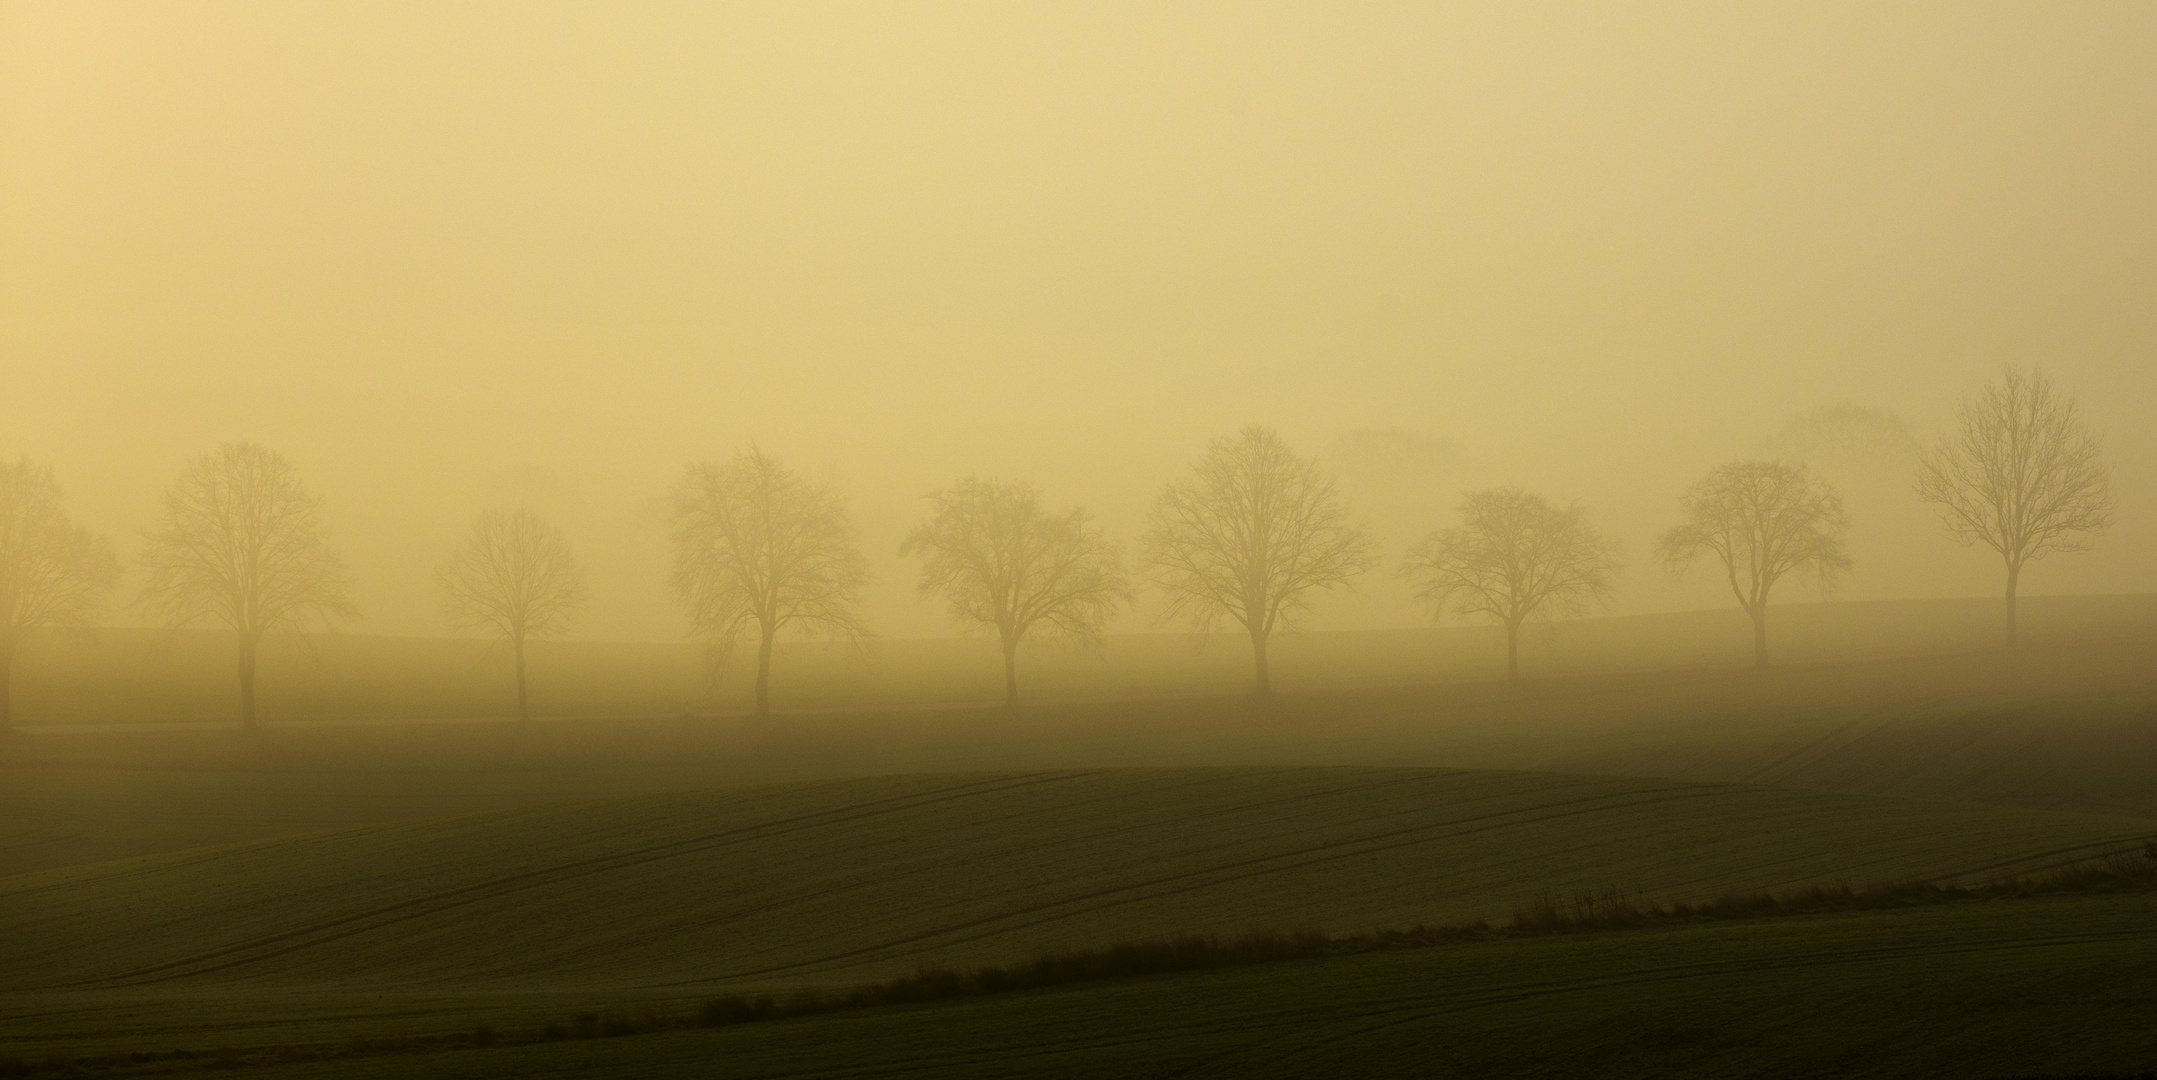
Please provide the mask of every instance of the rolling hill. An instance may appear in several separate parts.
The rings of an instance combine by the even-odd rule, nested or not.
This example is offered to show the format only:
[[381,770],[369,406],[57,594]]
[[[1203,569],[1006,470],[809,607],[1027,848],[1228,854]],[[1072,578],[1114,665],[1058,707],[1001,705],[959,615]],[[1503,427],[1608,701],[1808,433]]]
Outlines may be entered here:
[[1143,766],[1401,765],[1555,771],[1748,783],[2157,817],[2157,637],[1752,670],[1703,669],[1540,679],[1518,688],[1486,683],[1283,692],[1267,703],[1231,696],[1031,704],[1015,715],[1000,708],[953,707],[784,714],[762,721],[731,717],[553,720],[520,727],[507,723],[286,724],[251,736],[220,730],[71,731],[0,738],[0,875],[216,844],[579,799],[905,772],[1001,772]]
[[1512,904],[1542,892],[1614,886],[1681,900],[1819,882],[1981,877],[2053,866],[2157,832],[2143,820],[1738,785],[1471,770],[1332,768],[1116,769],[890,777],[574,802],[455,818],[383,825],[17,874],[0,883],[0,1051],[330,1038],[371,1030],[431,1030],[628,1000],[690,1000],[723,989],[853,984],[930,965],[1005,962],[1055,950],[1176,934],[1310,927],[1336,931],[1505,917]]
[[1272,1080],[1365,1077],[1832,1078],[1854,1076],[2121,1078],[2143,1076],[2157,1054],[2157,982],[2147,976],[2157,959],[2148,895],[2061,898],[1477,944],[1281,963],[739,1026],[484,1049],[469,1047],[249,1070],[267,1080],[357,1080],[370,1077],[508,1078],[725,1076],[753,1080],[934,1076],[969,1080],[1100,1077]]

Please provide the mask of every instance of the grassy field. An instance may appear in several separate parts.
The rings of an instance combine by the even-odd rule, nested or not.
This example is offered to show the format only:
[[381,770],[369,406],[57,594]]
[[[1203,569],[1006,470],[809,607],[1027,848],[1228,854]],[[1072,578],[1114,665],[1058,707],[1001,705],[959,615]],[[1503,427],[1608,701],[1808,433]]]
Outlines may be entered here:
[[[514,702],[508,649],[486,641],[339,634],[271,638],[263,643],[258,690],[263,716],[270,722],[505,716]],[[138,722],[237,722],[234,644],[227,632],[107,629],[85,634],[40,634],[24,642],[15,668],[16,723],[26,725]],[[713,670],[702,647],[690,643],[536,642],[530,648],[534,709],[556,716],[663,716],[747,711],[751,670],[742,656]],[[781,710],[826,710],[1001,702],[1001,657],[992,639],[872,640],[862,647],[810,641],[785,644],[774,668],[774,701]],[[1275,684],[1287,691],[1489,682],[1504,676],[1504,637],[1494,626],[1450,625],[1396,630],[1281,633],[1271,649]],[[1251,684],[1248,644],[1236,638],[1144,633],[1112,637],[1099,650],[1030,647],[1023,659],[1022,686],[1032,700],[1050,702],[1240,693]],[[1773,644],[1778,661],[1799,666],[1991,650],[1999,642],[2002,608],[1996,599],[1791,604],[1773,609]],[[1724,609],[1573,621],[1532,630],[1523,639],[1523,664],[1532,678],[1743,667],[1750,663],[1750,622],[1734,605]],[[2034,647],[2157,639],[2157,596],[2026,597],[2022,620],[2024,639]]]
[[394,1054],[246,1072],[271,1078],[669,1076],[827,1078],[868,1076],[1226,1078],[1597,1076],[1602,1078],[1911,1076],[1971,1078],[2137,1075],[2156,1062],[2157,927],[2148,895],[2057,898],[1496,942],[1272,964],[724,1028],[510,1047]]
[[1497,918],[1540,892],[1620,886],[1659,899],[1699,898],[1824,882],[1983,877],[2038,870],[2157,834],[2150,821],[1747,786],[1498,772],[1407,769],[1177,769],[879,778],[575,803],[166,854],[0,877],[0,1053],[340,1039],[352,1034],[440,1030],[635,1000],[687,1001],[721,990],[857,984],[932,964],[966,966],[1172,934],[1308,927],[1336,931]]
[[1546,678],[1517,689],[1486,683],[1283,692],[1263,705],[1240,696],[1041,703],[1017,713],[977,706],[781,714],[763,722],[740,717],[557,720],[534,723],[284,725],[247,737],[231,730],[62,731],[0,739],[0,874],[305,832],[598,797],[891,773],[1207,765],[1402,765],[1559,771],[1751,783],[2157,817],[2157,637],[2114,640],[1753,670],[1706,669]]
[[[826,656],[824,703],[763,719],[681,707],[695,656],[627,646],[586,649],[584,716],[525,724],[448,718],[491,697],[445,643],[355,638],[312,659],[340,676],[282,686],[285,720],[252,735],[213,725],[58,723],[0,739],[0,1058],[345,1043],[658,1007],[678,1012],[717,992],[853,986],[931,965],[968,966],[1172,934],[1314,929],[1338,932],[1495,918],[1543,893],[1617,887],[1669,902],[1836,882],[1971,878],[2037,871],[2157,834],[2157,611],[2145,597],[2055,602],[2024,649],[1984,645],[1971,604],[1791,608],[1781,666],[1755,672],[1683,646],[1722,638],[1714,613],[1568,627],[1525,687],[1492,682],[1469,651],[1481,629],[1308,637],[1283,646],[1283,692],[1262,702],[1239,693],[1241,656],[1136,647],[1063,662],[1072,681],[1019,711],[953,701],[976,642],[896,643],[936,659],[898,682],[869,680],[859,657]],[[2016,1075],[2149,1069],[2156,898],[2058,897],[1492,942],[1298,961],[706,1030],[261,1067],[259,1075],[671,1075],[708,1065],[736,1075],[1042,1075]],[[189,706],[146,712],[181,676],[151,663],[138,680],[111,679],[72,720],[187,719]],[[46,666],[31,697],[66,685]]]

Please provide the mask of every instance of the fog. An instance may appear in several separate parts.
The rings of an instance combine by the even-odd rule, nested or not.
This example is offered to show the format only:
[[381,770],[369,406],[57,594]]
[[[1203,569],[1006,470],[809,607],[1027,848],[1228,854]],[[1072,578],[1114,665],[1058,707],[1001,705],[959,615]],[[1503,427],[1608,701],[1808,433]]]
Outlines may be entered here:
[[[254,439],[287,453],[326,505],[367,633],[445,633],[432,573],[479,508],[526,502],[561,525],[588,566],[592,604],[575,637],[679,640],[688,624],[667,590],[663,494],[685,465],[754,443],[842,492],[871,562],[867,624],[892,638],[955,633],[941,602],[919,600],[897,546],[931,490],[971,473],[1029,480],[1135,542],[1151,498],[1220,435],[1260,422],[1324,460],[1380,539],[1384,566],[1312,614],[1316,629],[1427,623],[1388,569],[1472,487],[1514,482],[1583,506],[1623,547],[1614,613],[1729,605],[1717,574],[1674,580],[1649,559],[1686,483],[1739,454],[1803,455],[1849,501],[1855,568],[1835,595],[1847,599],[1992,595],[1998,557],[1956,547],[1909,492],[1912,448],[1943,431],[1956,399],[2012,364],[2043,366],[2106,437],[2117,523],[2090,553],[2053,556],[2024,575],[2029,594],[2157,591],[2157,121],[2157,8],[2138,4],[1482,5],[1028,5],[114,4],[7,2],[0,10],[0,451],[51,462],[77,516],[133,555],[171,479],[218,442]],[[1115,629],[1155,628],[1150,599]]]

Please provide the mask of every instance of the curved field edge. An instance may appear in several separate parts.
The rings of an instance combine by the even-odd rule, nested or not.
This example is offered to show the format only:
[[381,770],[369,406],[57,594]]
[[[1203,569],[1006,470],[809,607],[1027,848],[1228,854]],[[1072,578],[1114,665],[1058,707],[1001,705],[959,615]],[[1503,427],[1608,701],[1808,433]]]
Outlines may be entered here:
[[1491,941],[1280,962],[735,1026],[491,1048],[441,1049],[250,1069],[244,1075],[283,1078],[728,1075],[734,1077],[943,1076],[1317,1077],[1357,1076],[2003,1076],[2129,1074],[2157,1056],[2157,1031],[2145,1022],[2157,1000],[2157,931],[2147,893],[2067,896]]
[[862,983],[929,965],[967,967],[1120,941],[1274,928],[1340,931],[1497,918],[1534,893],[1618,886],[1654,900],[1784,890],[1817,883],[1988,877],[2043,869],[2148,835],[2147,821],[1748,786],[1466,770],[1319,768],[1307,769],[1149,769],[894,777],[596,801],[179,853],[0,879],[0,990],[177,992],[382,986],[441,993],[609,988],[656,993]]
[[2146,642],[2119,643],[1753,671],[1686,670],[1592,679],[1538,680],[1518,688],[1418,686],[1282,693],[1260,707],[1245,697],[1031,705],[1020,714],[977,708],[783,715],[761,723],[680,717],[515,724],[289,725],[244,737],[225,731],[43,735],[0,740],[0,876],[188,848],[583,799],[901,772],[994,772],[1117,765],[1398,765],[1525,770],[1784,786],[2157,818],[2157,695]]

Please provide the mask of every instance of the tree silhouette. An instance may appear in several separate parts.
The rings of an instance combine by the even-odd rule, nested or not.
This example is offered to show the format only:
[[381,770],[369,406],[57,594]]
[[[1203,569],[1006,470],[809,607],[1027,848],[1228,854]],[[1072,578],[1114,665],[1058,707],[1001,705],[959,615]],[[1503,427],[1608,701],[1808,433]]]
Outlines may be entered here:
[[1005,663],[1007,704],[1017,705],[1016,655],[1021,640],[1039,625],[1083,641],[1096,640],[1107,621],[1129,595],[1119,552],[1079,507],[1048,513],[1032,485],[968,478],[929,495],[931,514],[902,541],[901,555],[925,557],[918,588],[923,595],[941,594],[949,602],[954,619],[994,626],[1000,637]]
[[264,633],[297,625],[311,618],[328,621],[356,615],[347,595],[351,577],[329,542],[320,516],[321,501],[304,490],[290,462],[281,454],[254,443],[229,443],[193,463],[166,493],[162,526],[146,535],[144,603],[173,627],[212,618],[238,633],[242,726],[256,727],[255,678],[257,648]]
[[1399,573],[1423,581],[1416,595],[1444,611],[1489,617],[1506,627],[1508,682],[1519,682],[1518,643],[1521,624],[1532,617],[1583,614],[1608,597],[1616,568],[1615,545],[1587,521],[1580,507],[1554,508],[1542,496],[1512,486],[1468,493],[1460,507],[1461,525],[1433,533],[1411,548]]
[[529,721],[525,645],[528,638],[558,635],[586,604],[583,574],[571,548],[559,530],[523,506],[514,511],[489,510],[473,522],[463,545],[442,565],[437,576],[450,620],[461,628],[493,630],[513,644],[519,721]]
[[71,523],[64,513],[63,496],[50,468],[24,457],[12,463],[0,462],[0,732],[12,727],[11,678],[16,647],[25,635],[46,627],[84,625],[94,615],[119,575],[119,563],[107,540]]
[[1770,591],[1780,579],[1793,573],[1810,574],[1825,583],[1852,565],[1846,549],[1847,518],[1841,501],[1829,485],[1800,465],[1774,461],[1750,460],[1727,463],[1714,469],[1681,497],[1686,519],[1665,533],[1657,546],[1662,560],[1681,575],[1700,550],[1712,551],[1724,565],[1733,593],[1754,622],[1755,665],[1768,666],[1766,619]]
[[724,647],[750,624],[758,628],[759,648],[755,690],[757,715],[769,713],[769,672],[773,641],[781,631],[796,625],[819,627],[853,637],[865,632],[855,611],[866,577],[854,530],[838,497],[825,487],[812,485],[754,446],[725,463],[702,462],[690,465],[673,491],[674,588],[687,607],[694,630]]
[[1266,649],[1271,632],[1307,604],[1309,592],[1339,585],[1373,565],[1371,536],[1350,523],[1333,481],[1313,459],[1297,457],[1273,430],[1255,425],[1214,441],[1189,477],[1171,483],[1156,500],[1145,546],[1159,586],[1169,595],[1168,616],[1188,616],[1202,629],[1210,629],[1224,613],[1245,629],[1254,651],[1256,692],[1271,693]]
[[2040,372],[2008,368],[2001,380],[1958,404],[1956,431],[1919,456],[1915,487],[1919,498],[1936,506],[1950,534],[1965,546],[1981,541],[2001,555],[2006,565],[2006,643],[2017,643],[2017,591],[2024,564],[2054,552],[2083,550],[2110,525],[2109,470],[2099,462],[2102,441],[2081,420],[2074,398],[2056,396],[2051,380]]

